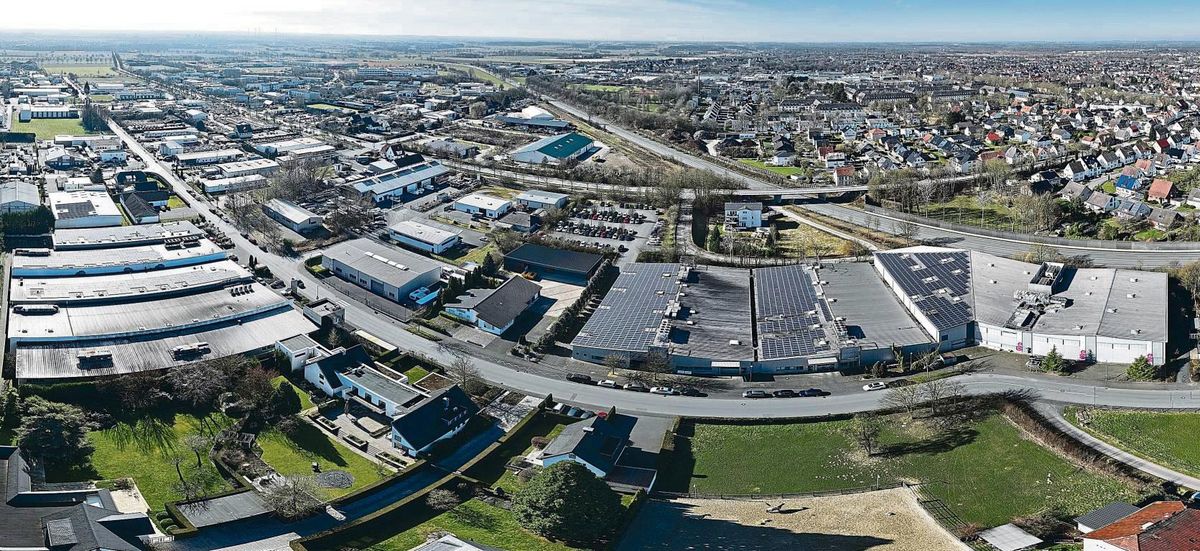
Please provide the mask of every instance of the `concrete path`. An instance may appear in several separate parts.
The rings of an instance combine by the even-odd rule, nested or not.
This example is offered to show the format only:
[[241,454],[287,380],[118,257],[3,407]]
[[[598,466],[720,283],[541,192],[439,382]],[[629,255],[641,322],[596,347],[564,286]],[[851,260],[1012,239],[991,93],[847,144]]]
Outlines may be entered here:
[[1069,422],[1063,415],[1062,406],[1052,404],[1040,403],[1036,407],[1053,425],[1095,450],[1115,460],[1158,478],[1195,490],[1200,489],[1200,478],[1190,476],[1157,464],[1124,451],[1093,436],[1086,431],[1077,427]]

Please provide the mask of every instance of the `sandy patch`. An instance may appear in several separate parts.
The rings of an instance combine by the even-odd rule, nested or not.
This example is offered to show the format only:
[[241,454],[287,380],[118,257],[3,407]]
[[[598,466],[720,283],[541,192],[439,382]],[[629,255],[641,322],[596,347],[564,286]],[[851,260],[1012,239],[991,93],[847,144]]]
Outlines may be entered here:
[[[620,550],[649,549],[799,549],[819,551],[955,551],[967,549],[963,544],[940,528],[920,507],[911,493],[903,488],[842,496],[776,500],[771,499],[751,501],[704,499],[681,499],[649,502],[639,515],[621,545]],[[782,513],[768,513],[767,508],[781,504]]]

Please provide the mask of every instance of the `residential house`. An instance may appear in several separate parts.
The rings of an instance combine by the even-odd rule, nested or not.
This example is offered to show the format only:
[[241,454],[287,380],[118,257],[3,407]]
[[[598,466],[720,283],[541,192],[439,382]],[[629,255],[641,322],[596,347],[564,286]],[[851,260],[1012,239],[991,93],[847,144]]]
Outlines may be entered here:
[[1188,508],[1184,503],[1161,501],[1146,506],[1137,511],[1083,535],[1084,551],[1192,551],[1200,549],[1200,510]]
[[833,169],[832,174],[835,186],[849,186],[855,184],[855,176],[856,172],[854,166],[844,166]]
[[1173,183],[1169,180],[1160,178],[1156,178],[1152,182],[1147,196],[1152,200],[1156,200],[1164,204],[1169,204],[1171,198],[1174,193],[1174,188]]
[[1180,221],[1180,215],[1174,210],[1163,208],[1153,208],[1147,218],[1150,223],[1157,229],[1164,231],[1168,230],[1175,226]]
[[727,202],[724,206],[724,219],[726,224],[730,224],[739,229],[754,229],[762,226],[763,214],[763,204],[760,202]]
[[517,318],[540,298],[540,286],[520,276],[513,276],[495,289],[473,289],[456,298],[454,302],[445,305],[446,313],[471,324],[491,334],[500,335],[512,327]]
[[1069,201],[1086,201],[1092,195],[1093,190],[1082,183],[1076,182],[1068,182],[1059,192],[1059,196]]
[[1115,215],[1118,219],[1127,220],[1141,220],[1147,218],[1153,210],[1150,207],[1140,201],[1126,198],[1123,198],[1118,200],[1118,205],[1113,211]]
[[1094,191],[1084,202],[1085,206],[1094,212],[1103,213],[1108,213],[1114,211],[1119,206],[1120,202],[1116,197],[1102,192]]
[[410,456],[416,456],[426,453],[437,442],[451,438],[463,430],[479,409],[459,386],[454,385],[433,394],[397,418],[392,423],[392,441],[394,446],[403,450]]
[[1122,175],[1115,180],[1114,185],[1115,192],[1118,196],[1125,197],[1141,197],[1141,184],[1139,180],[1130,176]]

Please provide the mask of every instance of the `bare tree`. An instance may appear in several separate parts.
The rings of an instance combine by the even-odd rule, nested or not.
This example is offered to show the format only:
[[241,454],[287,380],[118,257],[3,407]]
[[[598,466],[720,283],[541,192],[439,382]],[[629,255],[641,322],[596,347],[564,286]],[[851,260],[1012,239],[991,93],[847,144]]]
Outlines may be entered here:
[[874,455],[877,449],[880,436],[883,430],[883,421],[877,416],[869,414],[860,414],[851,419],[845,430],[848,437],[852,439],[868,456]]
[[466,356],[456,354],[453,360],[448,367],[448,374],[452,380],[456,382],[461,388],[469,394],[475,394],[481,391],[485,385],[480,377],[478,369],[470,358]]
[[451,491],[443,489],[434,489],[427,495],[426,500],[427,505],[432,509],[436,511],[443,512],[451,510],[458,506],[462,502],[458,495]]
[[203,466],[202,458],[212,449],[213,442],[211,438],[203,434],[195,433],[187,436],[182,440],[185,446],[194,453],[196,460],[196,468],[200,470]]
[[277,479],[263,490],[262,495],[265,502],[275,510],[281,517],[289,519],[302,517],[315,511],[321,507],[321,501],[318,497],[320,489],[315,480],[308,476],[289,476]]
[[922,394],[918,385],[907,385],[898,387],[888,390],[883,402],[885,406],[903,409],[907,413],[911,415],[920,404],[922,398]]

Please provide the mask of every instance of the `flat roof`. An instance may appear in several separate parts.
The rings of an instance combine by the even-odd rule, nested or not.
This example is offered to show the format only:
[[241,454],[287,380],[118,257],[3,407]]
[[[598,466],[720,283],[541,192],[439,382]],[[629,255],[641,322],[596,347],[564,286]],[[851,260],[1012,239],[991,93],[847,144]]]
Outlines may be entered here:
[[339,372],[338,376],[371,392],[371,394],[376,395],[401,407],[407,407],[414,402],[426,397],[415,389],[396,380],[385,376],[368,365],[362,369],[352,368]]
[[191,151],[180,153],[175,156],[178,160],[182,161],[226,157],[235,157],[244,154],[243,150],[226,148],[224,149],[198,151]]
[[876,264],[882,270],[890,274],[902,291],[939,330],[947,330],[965,325],[974,319],[971,279],[972,267],[970,251],[934,247],[918,246],[874,253]]
[[530,201],[540,203],[556,203],[561,200],[569,198],[568,194],[561,193],[542,190],[531,189],[522,192],[515,197],[519,201]]
[[407,220],[396,223],[388,228],[394,232],[409,238],[432,245],[439,245],[453,238],[458,236],[461,232],[446,230],[411,220]]
[[436,160],[429,160],[385,173],[364,178],[350,184],[359,194],[373,193],[377,195],[385,195],[403,187],[418,183],[427,179],[434,178],[448,173],[449,169]]
[[484,210],[496,210],[511,203],[511,201],[498,197],[481,193],[472,193],[456,200],[455,203],[469,206]]
[[229,172],[251,170],[260,170],[266,168],[279,167],[279,163],[275,160],[262,158],[254,158],[245,160],[235,161],[217,164],[216,168],[224,173]]
[[920,325],[896,299],[894,294],[881,279],[871,263],[854,262],[833,264],[822,266],[818,273],[823,282],[822,288],[827,302],[835,318],[843,318],[847,337],[863,348],[888,348],[894,345],[901,346],[930,343],[930,337]]
[[[178,359],[172,352],[173,348],[198,342],[207,342],[211,351],[198,360],[241,354],[271,346],[277,341],[316,330],[316,326],[295,309],[282,309],[234,321],[207,326],[196,332],[182,331],[164,334],[135,336],[128,338],[91,341],[85,344],[59,343],[18,343],[14,346],[16,359],[16,376],[21,379],[56,379],[104,376],[167,368],[190,363],[198,359]],[[113,356],[111,365],[83,369],[79,367],[78,354],[99,349],[110,351]]]
[[135,264],[144,264],[193,258],[223,253],[222,249],[210,241],[201,240],[196,246],[170,249],[161,244],[105,249],[85,249],[55,250],[50,252],[49,256],[35,256],[11,255],[13,270],[24,269],[48,269],[61,270],[127,266]]
[[220,289],[191,295],[134,303],[60,307],[55,313],[22,314],[14,312],[9,317],[8,337],[12,340],[27,339],[75,339],[82,340],[150,333],[178,327],[207,324],[268,310],[286,308],[290,302],[258,283],[249,283],[226,289]]
[[754,273],[754,290],[757,333],[760,360],[769,360],[838,354],[839,336],[833,321],[833,315],[825,298],[820,277],[809,267],[798,264],[757,269]]
[[91,216],[120,216],[121,212],[107,192],[99,191],[66,191],[48,193],[48,201],[56,219],[61,220],[83,218]]
[[55,249],[90,248],[123,246],[127,245],[160,243],[168,239],[206,235],[190,221],[177,221],[164,223],[100,228],[64,229],[55,230],[53,237]]
[[78,277],[39,278],[15,277],[9,287],[10,303],[42,303],[65,304],[90,301],[121,302],[133,302],[151,299],[165,294],[184,293],[189,290],[211,288],[250,279],[253,275],[236,263],[228,259],[205,264],[153,271]]
[[645,352],[660,338],[659,331],[670,328],[663,326],[667,311],[677,298],[680,288],[680,272],[683,265],[671,263],[633,263],[623,269],[610,290],[573,341],[571,345],[627,352]]
[[390,284],[396,287],[402,287],[414,278],[434,270],[443,270],[443,265],[430,259],[405,250],[386,246],[371,240],[361,238],[339,243],[324,250],[324,257],[344,264],[373,278]]
[[533,243],[526,243],[504,255],[506,260],[525,264],[536,267],[547,268],[563,272],[585,275],[591,274],[603,260],[603,256],[596,254],[549,247]]
[[753,361],[755,357],[751,313],[750,270],[712,266],[697,266],[691,270],[681,291],[679,315],[673,320],[670,337],[671,353],[679,356],[730,361]]

